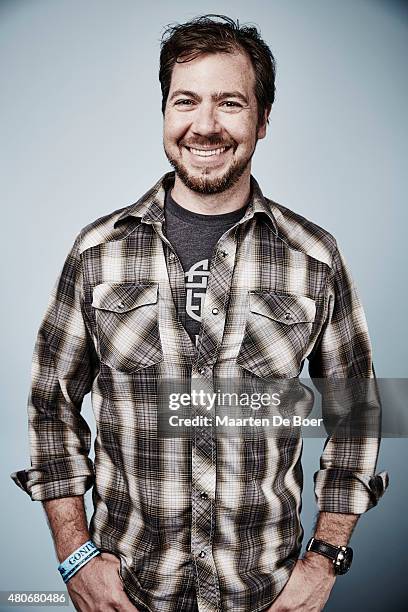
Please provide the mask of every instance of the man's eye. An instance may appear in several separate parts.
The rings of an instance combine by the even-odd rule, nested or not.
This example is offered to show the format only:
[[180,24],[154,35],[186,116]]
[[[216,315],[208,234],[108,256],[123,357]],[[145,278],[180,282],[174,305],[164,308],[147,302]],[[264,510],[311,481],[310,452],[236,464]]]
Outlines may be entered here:
[[193,102],[192,100],[188,99],[182,99],[175,102],[175,105],[183,105],[187,106],[192,104]]
[[241,107],[241,104],[238,103],[233,101],[224,101],[223,104],[224,104],[228,107],[227,108],[239,107],[237,108]]

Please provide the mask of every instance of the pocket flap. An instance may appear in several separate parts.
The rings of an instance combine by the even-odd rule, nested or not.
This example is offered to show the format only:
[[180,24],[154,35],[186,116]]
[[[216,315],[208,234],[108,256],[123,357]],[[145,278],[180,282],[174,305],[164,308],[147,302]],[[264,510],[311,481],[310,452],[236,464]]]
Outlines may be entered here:
[[291,324],[305,322],[314,322],[316,311],[316,306],[314,300],[305,296],[298,295],[278,294],[266,291],[250,291],[250,308],[251,312],[257,313],[284,324]]
[[121,313],[129,311],[139,306],[156,303],[158,295],[158,283],[153,282],[133,283],[113,283],[105,282],[94,287],[92,306],[98,309]]

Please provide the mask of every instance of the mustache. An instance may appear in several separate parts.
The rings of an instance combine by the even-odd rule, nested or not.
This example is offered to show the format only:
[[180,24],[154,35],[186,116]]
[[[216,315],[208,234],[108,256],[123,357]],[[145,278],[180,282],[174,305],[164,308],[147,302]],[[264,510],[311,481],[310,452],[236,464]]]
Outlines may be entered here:
[[208,137],[206,138],[196,139],[192,141],[183,140],[179,141],[179,145],[188,147],[193,148],[198,148],[201,146],[206,147],[210,146],[225,147],[235,147],[235,141],[224,141],[219,139],[219,137]]

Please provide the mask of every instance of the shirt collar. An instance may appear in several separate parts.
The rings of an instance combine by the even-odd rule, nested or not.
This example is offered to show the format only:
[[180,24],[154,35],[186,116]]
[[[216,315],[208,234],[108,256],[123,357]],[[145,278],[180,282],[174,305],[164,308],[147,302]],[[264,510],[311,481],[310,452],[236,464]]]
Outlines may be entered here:
[[[124,220],[130,217],[139,218],[141,222],[148,223],[164,222],[164,206],[166,190],[174,183],[175,171],[167,173],[161,177],[159,181],[134,204],[126,208],[115,221],[114,228]],[[278,234],[277,224],[274,216],[272,212],[270,204],[263,194],[256,179],[251,174],[251,194],[246,213],[238,223],[242,223],[250,219],[255,215],[266,215],[270,221],[275,234]]]

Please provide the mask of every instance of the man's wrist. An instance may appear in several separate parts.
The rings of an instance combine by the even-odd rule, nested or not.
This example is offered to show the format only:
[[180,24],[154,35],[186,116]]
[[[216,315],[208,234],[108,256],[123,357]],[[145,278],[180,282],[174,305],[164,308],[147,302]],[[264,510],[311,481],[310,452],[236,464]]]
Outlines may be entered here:
[[69,581],[81,568],[95,557],[101,554],[101,552],[97,547],[92,540],[88,540],[70,554],[58,567],[58,569],[65,583]]
[[312,551],[307,551],[309,552],[305,552],[303,559],[312,567],[321,572],[330,576],[336,577],[334,569],[334,565],[332,560],[320,554],[316,553]]

